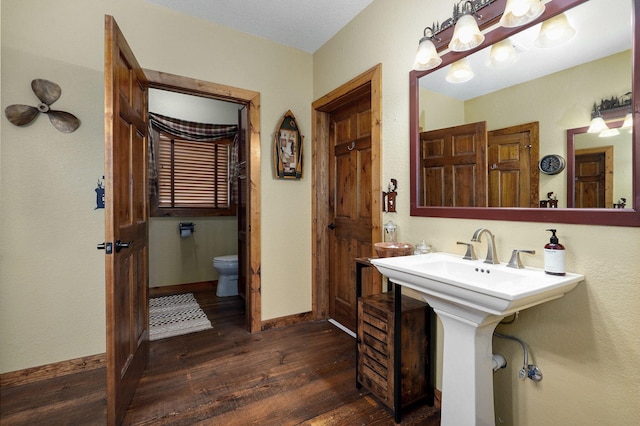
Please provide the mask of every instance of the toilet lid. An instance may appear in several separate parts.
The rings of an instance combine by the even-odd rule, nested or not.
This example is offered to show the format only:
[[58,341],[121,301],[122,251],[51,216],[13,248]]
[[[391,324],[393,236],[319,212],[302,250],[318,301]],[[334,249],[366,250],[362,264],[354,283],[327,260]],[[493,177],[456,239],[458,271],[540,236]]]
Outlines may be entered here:
[[238,256],[236,255],[225,255],[227,256],[222,256],[214,257],[214,261],[219,262],[237,262],[238,260]]

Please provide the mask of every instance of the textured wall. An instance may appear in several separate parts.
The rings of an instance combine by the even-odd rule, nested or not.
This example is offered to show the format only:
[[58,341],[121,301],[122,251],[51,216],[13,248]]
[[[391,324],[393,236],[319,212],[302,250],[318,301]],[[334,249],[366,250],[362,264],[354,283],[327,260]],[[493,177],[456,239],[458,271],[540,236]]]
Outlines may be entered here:
[[[1,4],[2,108],[14,103],[33,103],[37,100],[30,90],[30,80],[44,77],[60,84],[64,92],[55,107],[75,113],[82,121],[81,127],[70,136],[57,132],[44,116],[28,127],[17,128],[1,117],[0,248],[0,373],[103,352],[105,348],[104,253],[94,249],[104,238],[104,210],[94,210],[96,181],[103,175],[104,118],[103,113],[104,14],[113,14],[143,67],[207,81],[261,92],[261,117],[262,319],[267,319],[311,310],[310,174],[298,182],[277,181],[272,178],[271,155],[273,132],[282,115],[290,109],[295,113],[304,135],[310,133],[310,107],[312,100],[312,55],[171,11],[140,0],[3,0]],[[283,268],[282,253],[296,253],[296,261]],[[305,165],[310,167],[309,137],[304,141]]]
[[[639,376],[636,365],[640,355],[640,279],[637,259],[640,255],[640,228],[566,225],[556,223],[561,241],[567,248],[567,270],[585,274],[587,279],[564,298],[523,311],[516,324],[500,326],[499,331],[521,337],[529,346],[531,359],[543,370],[544,378],[540,383],[518,381],[517,372],[522,362],[522,353],[517,342],[494,340],[494,351],[505,355],[510,367],[495,374],[496,424],[514,425],[609,424],[634,424],[640,419],[640,409],[636,400],[640,393]],[[319,97],[377,63],[383,64],[383,183],[392,177],[399,181],[398,214],[386,214],[382,222],[392,219],[399,225],[399,239],[415,243],[424,239],[440,251],[461,253],[455,241],[468,241],[477,227],[488,227],[495,233],[499,259],[506,261],[513,248],[534,248],[538,254],[522,259],[527,266],[543,266],[542,249],[548,240],[546,229],[553,224],[478,220],[464,220],[409,217],[409,182],[408,75],[419,39],[425,26],[450,16],[450,1],[427,2],[415,0],[399,2],[376,0],[333,39],[314,54],[314,98]],[[440,372],[441,358],[436,363]]]

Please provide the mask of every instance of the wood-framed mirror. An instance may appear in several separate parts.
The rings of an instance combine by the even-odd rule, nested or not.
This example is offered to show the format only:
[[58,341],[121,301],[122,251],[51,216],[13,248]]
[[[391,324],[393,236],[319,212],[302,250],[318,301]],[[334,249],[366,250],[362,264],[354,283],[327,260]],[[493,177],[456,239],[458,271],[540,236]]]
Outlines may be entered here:
[[[460,218],[628,226],[640,226],[640,139],[636,136],[640,130],[640,101],[636,94],[639,82],[637,47],[640,33],[635,24],[640,16],[640,0],[627,0],[626,5],[616,1],[615,6],[605,0],[555,0],[546,3],[545,13],[531,24],[518,28],[498,27],[486,33],[484,44],[466,52],[446,52],[441,55],[443,63],[431,71],[410,71],[410,199],[412,216]],[[594,91],[586,78],[595,74],[591,71],[579,73],[580,78],[572,78],[572,84],[579,88],[578,95],[570,97],[560,95],[567,85],[562,83],[557,89],[545,82],[548,104],[562,97],[566,103],[560,107],[544,104],[540,112],[534,112],[525,101],[532,102],[538,91],[535,85],[527,87],[520,82],[511,83],[525,89],[518,98],[526,104],[516,104],[514,99],[506,98],[500,102],[508,108],[507,112],[499,113],[495,101],[479,103],[480,94],[472,94],[462,101],[463,107],[453,114],[447,96],[425,87],[426,79],[441,75],[441,81],[432,83],[431,88],[452,85],[442,79],[451,64],[463,58],[472,60],[471,55],[487,52],[493,44],[505,39],[516,38],[527,29],[537,31],[541,22],[563,13],[572,20],[575,14],[595,16],[598,25],[576,28],[576,36],[587,34],[592,41],[601,36],[603,25],[609,28],[626,27],[629,48],[614,51],[589,60],[595,62],[603,57],[615,60],[614,64],[629,64],[606,69],[607,75],[622,69],[629,74],[627,81],[601,86]],[[495,112],[494,116],[486,120],[486,133],[526,123],[539,123],[539,158],[529,158],[530,165],[547,154],[557,154],[569,160],[567,168],[557,175],[545,175],[541,173],[539,178],[532,177],[538,184],[539,198],[543,199],[548,192],[555,191],[559,199],[559,208],[547,208],[533,207],[533,200],[528,206],[508,207],[487,207],[488,202],[480,202],[477,207],[461,207],[454,204],[431,204],[425,201],[425,191],[432,182],[428,179],[423,164],[424,150],[421,138],[423,132],[482,121],[483,117],[476,111]],[[632,91],[633,129],[631,143],[631,182],[625,208],[575,208],[570,205],[568,192],[573,190],[567,183],[569,173],[573,173],[573,158],[567,158],[574,154],[567,138],[567,130],[588,125],[593,104],[606,96],[618,95]],[[596,11],[584,11],[587,7],[622,8],[617,15],[622,22],[612,22]],[[456,86],[456,90],[481,90],[484,84],[475,79]],[[560,58],[550,49],[543,49],[550,58],[535,60],[541,62],[561,63]],[[531,109],[530,115],[517,116],[516,121],[501,120],[513,111],[520,111]],[[506,80],[519,73],[500,74],[503,70],[487,67],[489,74],[505,76],[494,80]],[[504,11],[505,0],[497,0],[486,7]],[[492,163],[486,164],[478,169],[491,170]],[[439,50],[446,47],[446,43],[435,43]],[[521,47],[522,58],[530,53]],[[556,68],[553,75],[564,72]],[[612,204],[618,204],[619,199],[613,199]],[[463,122],[452,122],[456,117]],[[548,90],[555,90],[550,96]],[[501,93],[509,94],[510,89]]]

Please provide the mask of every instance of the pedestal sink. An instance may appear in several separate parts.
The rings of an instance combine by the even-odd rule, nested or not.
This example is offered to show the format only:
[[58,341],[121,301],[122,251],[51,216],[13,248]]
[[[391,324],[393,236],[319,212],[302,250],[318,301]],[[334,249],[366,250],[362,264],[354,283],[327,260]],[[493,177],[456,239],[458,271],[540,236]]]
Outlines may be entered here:
[[434,310],[442,322],[444,331],[443,376],[441,426],[495,425],[493,400],[492,335],[496,326],[504,317],[516,312],[563,296],[584,279],[584,275],[568,273],[564,276],[547,275],[543,270],[534,268],[516,269],[508,267],[504,264],[486,264],[479,260],[464,260],[461,256],[445,253],[430,253],[430,254],[379,259],[372,259],[371,263],[393,282],[417,291]]

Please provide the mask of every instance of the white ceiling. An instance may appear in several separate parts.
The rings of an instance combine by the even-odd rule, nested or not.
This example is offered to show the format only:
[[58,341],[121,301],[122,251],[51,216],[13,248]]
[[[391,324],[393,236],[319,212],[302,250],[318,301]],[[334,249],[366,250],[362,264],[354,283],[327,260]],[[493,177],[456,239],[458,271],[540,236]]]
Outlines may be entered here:
[[244,32],[311,53],[318,49],[374,0],[188,0],[146,0],[146,1]]

